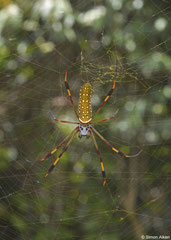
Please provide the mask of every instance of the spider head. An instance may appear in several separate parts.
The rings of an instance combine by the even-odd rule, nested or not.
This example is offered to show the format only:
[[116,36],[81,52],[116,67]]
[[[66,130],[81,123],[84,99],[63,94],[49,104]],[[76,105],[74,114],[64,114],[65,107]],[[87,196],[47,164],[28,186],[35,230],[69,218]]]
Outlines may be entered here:
[[79,127],[80,132],[79,137],[81,138],[83,136],[87,136],[88,139],[89,137],[89,133],[88,135],[89,131],[89,127],[90,128],[89,124],[86,125],[80,124]]

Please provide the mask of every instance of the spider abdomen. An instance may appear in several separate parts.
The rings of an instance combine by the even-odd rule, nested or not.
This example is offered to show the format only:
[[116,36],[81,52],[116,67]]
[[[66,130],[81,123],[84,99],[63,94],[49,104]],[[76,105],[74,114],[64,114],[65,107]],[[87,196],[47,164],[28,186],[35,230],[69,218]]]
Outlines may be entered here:
[[84,123],[86,124],[90,122],[92,118],[92,114],[91,101],[91,96],[92,88],[90,83],[87,83],[83,85],[80,91],[79,108],[79,121],[84,124]]

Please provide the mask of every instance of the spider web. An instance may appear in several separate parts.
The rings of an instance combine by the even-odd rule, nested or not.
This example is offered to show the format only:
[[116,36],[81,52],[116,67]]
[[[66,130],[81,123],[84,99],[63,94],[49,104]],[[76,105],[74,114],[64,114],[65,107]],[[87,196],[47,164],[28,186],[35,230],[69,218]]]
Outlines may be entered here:
[[[134,239],[145,239],[149,236],[155,236],[157,240],[161,234],[170,240],[170,164],[169,160],[170,152],[170,109],[171,87],[169,82],[171,69],[169,24],[170,18],[170,6],[169,1],[143,1],[139,0],[129,1],[85,1],[81,0],[73,1],[62,0],[54,1],[34,1],[26,2],[3,0],[1,4],[0,17],[0,60],[1,64],[0,103],[1,126],[0,133],[0,160],[1,177],[0,194],[0,204],[1,228],[0,239],[36,239],[103,239],[107,240]],[[118,113],[115,119],[96,125],[96,129],[115,147],[126,154],[134,154],[143,149],[141,155],[136,158],[124,159],[112,152],[100,139],[96,138],[103,160],[107,177],[107,186],[102,188],[102,180],[100,163],[91,139],[75,137],[69,148],[62,157],[51,174],[44,180],[44,175],[60,153],[59,151],[46,161],[40,162],[41,158],[56,147],[73,129],[73,125],[58,123],[52,119],[52,114],[61,120],[76,121],[75,115],[65,89],[64,78],[66,70],[68,74],[68,81],[74,102],[77,107],[80,87],[87,81],[91,82],[93,89],[92,104],[94,113],[110,89],[116,76],[116,87],[111,97],[98,114],[97,121],[111,116],[119,109]]]

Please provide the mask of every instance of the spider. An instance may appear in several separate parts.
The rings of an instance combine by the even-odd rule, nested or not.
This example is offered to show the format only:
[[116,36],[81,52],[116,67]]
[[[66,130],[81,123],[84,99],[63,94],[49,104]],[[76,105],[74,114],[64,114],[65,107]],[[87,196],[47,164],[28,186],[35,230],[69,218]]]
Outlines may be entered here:
[[114,80],[113,86],[102,103],[93,116],[92,115],[91,100],[91,96],[92,88],[90,83],[87,83],[82,86],[80,90],[80,94],[78,112],[77,111],[73,101],[72,97],[67,80],[67,73],[66,71],[65,78],[65,85],[74,111],[79,122],[73,122],[60,120],[55,117],[54,116],[54,120],[58,122],[65,123],[76,124],[77,126],[69,135],[65,137],[63,141],[53,150],[47,154],[44,158],[40,160],[43,161],[53,155],[62,145],[66,143],[62,151],[53,164],[51,165],[46,174],[45,177],[47,177],[51,171],[52,171],[63,154],[68,148],[71,142],[77,133],[78,133],[79,138],[85,137],[89,138],[91,134],[92,140],[93,142],[97,152],[98,157],[100,161],[102,173],[103,181],[103,187],[106,183],[106,176],[103,163],[102,157],[100,152],[95,138],[94,133],[110,148],[116,153],[123,157],[127,158],[132,157],[136,157],[142,152],[140,151],[134,155],[127,155],[116,149],[92,126],[92,124],[102,122],[104,122],[114,118],[118,112],[118,109],[113,116],[102,120],[96,121],[93,120],[96,115],[104,105],[107,101],[111,95],[115,87],[115,84],[116,80]]

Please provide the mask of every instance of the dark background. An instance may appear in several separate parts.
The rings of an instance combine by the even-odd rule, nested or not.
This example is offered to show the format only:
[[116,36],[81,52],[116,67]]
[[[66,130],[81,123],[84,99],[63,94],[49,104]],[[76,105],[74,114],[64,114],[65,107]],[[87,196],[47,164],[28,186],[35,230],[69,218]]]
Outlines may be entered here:
[[[143,235],[157,236],[162,235],[168,236],[171,227],[170,204],[170,147],[171,131],[170,111],[171,87],[170,82],[171,60],[170,51],[171,42],[170,37],[171,27],[170,23],[171,13],[170,1],[158,0],[149,1],[135,0],[121,0],[91,1],[77,0],[73,1],[65,0],[46,0],[24,1],[0,0],[0,8],[0,150],[0,239],[4,240],[15,239],[29,240],[64,239],[138,240]],[[65,136],[71,132],[74,126],[60,123],[54,122],[51,116],[52,112],[57,118],[74,122],[76,119],[65,88],[64,79],[66,70],[68,73],[68,80],[75,104],[78,104],[80,87],[87,81],[91,82],[93,89],[92,101],[93,113],[98,108],[111,87],[116,74],[116,87],[110,99],[101,110],[96,118],[98,120],[111,116],[119,109],[116,119],[96,125],[97,130],[115,147],[126,154],[135,154],[142,148],[143,152],[136,158],[124,159],[111,151],[99,138],[97,140],[102,156],[107,176],[107,185],[103,188],[100,163],[91,139],[80,139],[76,136],[68,150],[62,157],[53,172],[44,180],[44,176],[51,164],[60,153],[60,151],[48,160],[40,162],[43,157],[63,140]],[[118,68],[116,73],[116,64],[118,60]]]

